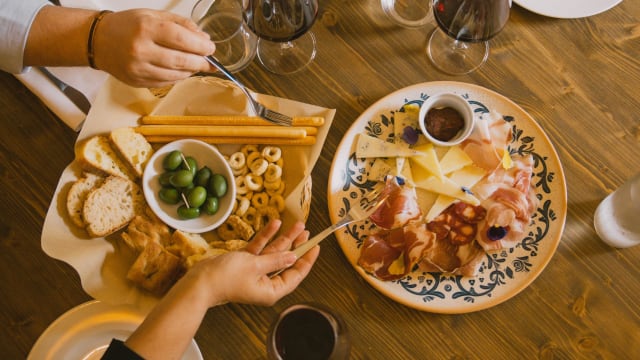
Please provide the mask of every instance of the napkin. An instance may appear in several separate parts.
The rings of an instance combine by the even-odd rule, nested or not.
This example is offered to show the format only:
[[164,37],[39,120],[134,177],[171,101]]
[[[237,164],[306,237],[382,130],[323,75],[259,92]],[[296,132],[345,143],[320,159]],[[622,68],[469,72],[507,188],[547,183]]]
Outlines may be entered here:
[[[66,124],[74,130],[79,131],[85,119],[85,115],[46,76],[36,68],[31,68],[28,72],[14,75],[31,91],[53,112]],[[190,16],[191,9],[198,0],[61,0],[61,6],[100,10],[105,9],[116,11],[137,8],[149,8],[170,11],[186,17]],[[47,69],[61,80],[85,94],[89,101],[93,104],[96,99],[99,90],[104,84],[108,77],[107,73],[87,67],[56,67]]]

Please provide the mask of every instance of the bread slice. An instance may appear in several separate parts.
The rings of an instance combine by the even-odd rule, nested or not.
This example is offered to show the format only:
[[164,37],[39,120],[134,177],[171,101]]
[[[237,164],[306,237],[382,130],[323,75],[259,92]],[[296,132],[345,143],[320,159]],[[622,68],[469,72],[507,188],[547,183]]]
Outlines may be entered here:
[[76,158],[82,166],[86,170],[107,176],[114,175],[134,180],[138,178],[119,157],[116,152],[112,147],[108,137],[104,135],[96,135],[80,143],[76,150]]
[[153,150],[151,145],[142,134],[137,133],[132,127],[124,127],[112,130],[109,137],[113,147],[120,156],[134,173],[138,177],[142,177],[144,170],[146,164],[153,153]]
[[109,235],[125,226],[137,215],[144,213],[144,207],[145,203],[143,194],[139,186],[130,180],[117,176],[110,176],[98,187],[93,190],[88,194],[83,206],[82,216],[86,224],[86,229],[90,236],[95,237],[101,237]]
[[104,180],[104,177],[89,173],[85,173],[82,178],[75,181],[71,186],[67,195],[66,207],[71,220],[76,226],[84,228],[85,224],[82,216],[83,206],[86,198],[89,192],[101,185]]
[[184,232],[180,230],[176,230],[172,235],[166,248],[170,252],[179,257],[185,259],[192,255],[201,254],[207,251],[210,247],[208,243],[201,235]]
[[140,287],[156,295],[163,295],[177,280],[184,272],[184,268],[182,267],[180,258],[170,253],[160,245],[154,242],[147,244],[127,273],[127,278]]

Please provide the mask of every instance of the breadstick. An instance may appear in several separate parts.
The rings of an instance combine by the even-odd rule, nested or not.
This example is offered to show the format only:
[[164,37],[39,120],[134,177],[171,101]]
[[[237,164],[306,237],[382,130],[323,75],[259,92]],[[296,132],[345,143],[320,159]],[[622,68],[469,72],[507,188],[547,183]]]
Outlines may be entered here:
[[[147,115],[140,118],[140,123],[144,125],[215,125],[244,126],[265,125],[278,126],[258,116],[226,115]],[[308,117],[293,117],[292,126],[308,126],[319,127],[323,125],[325,120],[324,117],[314,116]]]
[[220,137],[198,136],[199,137],[172,135],[145,135],[146,140],[151,143],[162,144],[186,138],[198,140],[212,144],[244,144],[267,145],[314,145],[316,141],[316,136],[307,136],[299,139],[283,138],[257,138]]
[[194,125],[182,126],[184,125],[142,125],[135,128],[137,132],[143,135],[168,135],[191,136],[237,137],[252,138],[262,137],[279,138],[303,138],[308,135],[314,135],[318,128],[310,127],[294,127],[272,126],[216,126]]

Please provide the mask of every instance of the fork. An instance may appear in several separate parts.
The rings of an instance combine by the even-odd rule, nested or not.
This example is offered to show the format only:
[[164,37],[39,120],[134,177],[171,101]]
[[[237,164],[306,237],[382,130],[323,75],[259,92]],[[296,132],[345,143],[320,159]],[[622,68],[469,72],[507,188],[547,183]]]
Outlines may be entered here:
[[278,125],[291,126],[293,120],[291,117],[269,109],[255,100],[254,98],[245,86],[227,69],[217,60],[212,55],[205,56],[206,60],[220,71],[230,80],[235,83],[238,87],[246,96],[249,100],[256,115],[266,120]]
[[[387,198],[387,195],[381,196],[381,189],[374,189],[360,200],[359,206],[355,206],[350,209],[345,217],[336,223],[328,227],[324,230],[299,246],[292,250],[298,259],[301,257],[335,231],[349,224],[367,219],[371,215],[383,204]],[[281,273],[286,268],[282,268],[268,276],[273,277]]]

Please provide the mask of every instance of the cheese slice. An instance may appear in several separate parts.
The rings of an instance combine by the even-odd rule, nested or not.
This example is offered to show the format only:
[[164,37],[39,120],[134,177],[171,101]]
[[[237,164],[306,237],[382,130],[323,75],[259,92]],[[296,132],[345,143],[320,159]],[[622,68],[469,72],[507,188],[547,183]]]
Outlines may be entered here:
[[419,129],[418,121],[419,107],[413,104],[409,104],[404,106],[404,112],[394,112],[394,126],[395,144],[407,144],[403,139],[404,130],[406,127],[410,127],[414,129]]
[[473,205],[479,205],[480,201],[468,191],[463,190],[469,188],[464,187],[448,178],[439,179],[434,176],[428,178],[420,181],[415,181],[415,186],[420,188],[457,199]]
[[431,143],[415,147],[412,149],[419,151],[422,155],[415,156],[410,159],[412,168],[420,167],[427,171],[432,175],[440,179],[444,178],[436,152],[433,145]]
[[461,149],[461,147],[456,145],[449,148],[449,150],[445,153],[440,162],[440,166],[443,174],[448,174],[453,172],[473,163],[472,159]]
[[[449,178],[453,182],[463,187],[470,189],[479,181],[483,178],[486,173],[486,171],[474,165],[471,165],[453,173]],[[435,201],[425,216],[425,221],[430,222],[452,204],[459,200],[456,198],[451,196],[440,194]]]
[[412,174],[412,169],[408,160],[407,162],[407,158],[402,157],[398,157],[396,160],[397,169],[398,173],[397,175],[405,180],[405,183],[411,186],[415,185]]
[[367,176],[369,180],[380,181],[384,181],[387,175],[395,175],[396,171],[396,164],[393,158],[376,158],[370,167]]
[[358,138],[356,146],[356,157],[361,158],[395,157],[407,157],[420,155],[420,152],[409,148],[403,145],[390,143],[375,137],[364,134],[358,134]]

